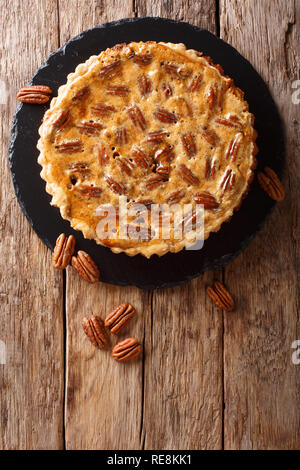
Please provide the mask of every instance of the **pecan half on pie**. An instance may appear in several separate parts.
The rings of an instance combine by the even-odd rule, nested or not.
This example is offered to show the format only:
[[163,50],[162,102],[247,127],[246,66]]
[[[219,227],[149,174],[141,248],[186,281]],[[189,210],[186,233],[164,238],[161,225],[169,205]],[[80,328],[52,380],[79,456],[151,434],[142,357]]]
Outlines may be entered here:
[[[173,229],[161,236],[166,216],[160,209],[162,204],[168,205],[171,227],[182,208],[192,204],[191,212],[181,218],[181,226],[194,226],[194,205],[202,204],[204,211],[204,239],[220,229],[222,223],[230,218],[248,191],[256,163],[256,132],[253,127],[254,119],[240,89],[236,87],[231,79],[224,75],[221,67],[194,50],[187,50],[183,44],[141,42],[118,45],[90,58],[69,75],[67,83],[59,88],[57,97],[53,99],[40,127],[38,147],[40,153],[38,161],[42,168],[41,176],[46,182],[46,190],[52,197],[52,204],[58,207],[63,218],[69,220],[72,227],[83,232],[84,236],[110,248],[115,253],[124,252],[129,255],[141,254],[147,257],[178,251],[185,247],[188,238],[185,231],[180,239]],[[99,217],[98,207],[116,207],[110,221],[107,213]],[[118,209],[120,196],[129,211],[124,222]],[[99,221],[106,219],[106,236],[98,231]]]

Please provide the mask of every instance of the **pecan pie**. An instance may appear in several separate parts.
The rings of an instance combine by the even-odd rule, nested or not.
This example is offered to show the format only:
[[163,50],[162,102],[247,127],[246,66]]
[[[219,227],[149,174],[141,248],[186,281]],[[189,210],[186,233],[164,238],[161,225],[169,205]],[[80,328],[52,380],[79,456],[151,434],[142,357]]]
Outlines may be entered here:
[[[180,251],[187,243],[186,231],[180,239],[172,229],[167,236],[160,236],[168,216],[161,211],[161,204],[168,205],[170,220],[174,222],[176,213],[185,206],[201,204],[204,211],[204,240],[213,232],[217,232],[224,221],[228,221],[248,191],[256,163],[256,134],[253,115],[249,111],[243,93],[223,71],[221,67],[212,63],[211,59],[193,50],[187,50],[183,44],[142,42],[118,45],[90,58],[67,77],[67,83],[59,88],[57,97],[53,99],[40,127],[39,162],[42,167],[41,177],[46,181],[46,190],[52,197],[52,204],[58,207],[63,218],[69,220],[72,227],[83,232],[84,236],[110,248],[115,253],[124,252],[129,255],[141,254],[147,257]],[[181,218],[180,226],[193,227],[195,217],[192,209]],[[118,210],[121,197],[129,212],[125,223]],[[100,220],[106,220],[107,235],[102,237],[98,230]],[[96,210],[113,205],[116,209],[112,216]],[[112,218],[116,224],[110,231]]]

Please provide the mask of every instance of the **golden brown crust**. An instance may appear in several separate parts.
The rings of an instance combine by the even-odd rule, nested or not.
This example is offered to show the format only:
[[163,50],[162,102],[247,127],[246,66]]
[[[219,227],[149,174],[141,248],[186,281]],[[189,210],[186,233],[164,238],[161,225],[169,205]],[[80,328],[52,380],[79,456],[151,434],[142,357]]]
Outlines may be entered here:
[[178,252],[186,245],[186,239],[178,240],[171,236],[165,240],[149,238],[137,239],[99,239],[96,232],[97,222],[96,209],[99,204],[117,204],[120,194],[127,197],[129,207],[146,199],[161,205],[172,199],[181,205],[193,202],[196,194],[208,193],[218,202],[204,211],[204,239],[213,231],[218,231],[223,222],[230,220],[234,210],[238,209],[249,188],[256,165],[256,132],[253,127],[254,119],[240,89],[235,87],[232,79],[224,75],[222,67],[213,64],[211,59],[180,44],[147,42],[141,43],[119,44],[79,65],[58,92],[58,97],[53,99],[40,127],[39,162],[43,168],[41,174],[47,183],[46,189],[52,196],[52,204],[60,208],[62,217],[70,221],[72,227],[83,232],[84,236],[111,248],[116,253],[123,251],[130,256],[140,253],[148,257],[154,254],[163,255],[169,251]]

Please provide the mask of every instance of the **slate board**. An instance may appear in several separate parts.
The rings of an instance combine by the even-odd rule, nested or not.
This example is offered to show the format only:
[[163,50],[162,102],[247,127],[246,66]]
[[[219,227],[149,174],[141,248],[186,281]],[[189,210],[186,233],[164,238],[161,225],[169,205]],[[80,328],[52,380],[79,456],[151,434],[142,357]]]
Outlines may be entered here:
[[[122,254],[115,255],[107,248],[98,245],[93,241],[84,239],[81,233],[73,230],[67,221],[62,219],[58,209],[49,205],[51,197],[45,192],[45,183],[40,177],[41,167],[37,164],[38,151],[36,147],[41,119],[49,104],[40,106],[19,104],[12,125],[9,156],[14,189],[20,205],[29,222],[37,234],[49,248],[53,249],[57,237],[60,233],[75,234],[77,241],[77,248],[87,251],[99,265],[103,282],[120,285],[135,285],[142,288],[151,288],[167,287],[179,284],[198,276],[205,270],[218,269],[234,259],[250,242],[270,214],[275,204],[260,188],[255,178],[250,191],[239,210],[228,223],[224,223],[219,233],[211,234],[200,251],[182,251],[176,254],[167,254],[160,258],[155,255],[148,260],[140,255],[132,257]],[[236,85],[243,90],[251,112],[255,114],[255,127],[258,132],[258,170],[268,165],[281,175],[284,162],[284,141],[281,120],[275,104],[265,83],[249,62],[232,47],[209,32],[186,23],[160,18],[130,18],[104,24],[81,33],[51,55],[48,59],[36,72],[31,83],[48,85],[56,93],[58,88],[66,82],[67,75],[75,69],[78,64],[107,48],[122,42],[155,40],[175,43],[182,42],[189,48],[198,50],[209,56],[224,68],[224,72],[234,79]]]

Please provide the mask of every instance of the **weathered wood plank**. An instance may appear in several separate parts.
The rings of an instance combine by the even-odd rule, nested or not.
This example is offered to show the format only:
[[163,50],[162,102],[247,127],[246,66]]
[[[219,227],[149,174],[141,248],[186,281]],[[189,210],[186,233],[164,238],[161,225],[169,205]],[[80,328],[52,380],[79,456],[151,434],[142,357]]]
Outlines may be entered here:
[[87,29],[103,23],[133,16],[132,1],[130,0],[58,0],[60,21],[60,43],[63,44],[69,40],[72,37]]
[[247,0],[243,2],[220,0],[221,36],[239,50],[256,68],[268,84],[278,105],[285,125],[287,153],[287,162],[284,181],[287,191],[287,199],[276,208],[271,218],[262,231],[243,254],[226,269],[226,282],[238,300],[238,307],[236,312],[224,316],[225,375],[225,449],[283,449],[300,448],[300,414],[299,410],[300,388],[300,368],[291,362],[292,342],[300,337],[300,325],[297,316],[297,304],[299,300],[299,256],[297,263],[296,243],[300,233],[296,218],[299,213],[299,105],[292,103],[292,81],[299,77],[299,25],[300,3],[292,1]]
[[153,0],[149,1],[145,0],[135,0],[137,16],[156,16],[174,19],[181,21],[185,21],[202,27],[212,32],[216,32],[216,4],[215,0],[200,0],[196,1],[190,0],[183,1],[179,0],[169,0],[165,1],[159,0]]
[[152,315],[148,314],[145,329],[145,342],[146,346],[145,367],[143,434],[146,449],[220,449],[222,445],[222,313],[214,310],[209,299],[205,298],[205,284],[211,281],[214,274],[210,273],[186,285],[153,293]]
[[[138,448],[144,446],[148,448],[195,448],[199,447],[220,448],[222,436],[222,376],[220,372],[222,363],[222,318],[218,311],[214,317],[202,315],[205,302],[203,280],[198,284],[196,280],[189,286],[154,294],[153,311],[149,308],[151,295],[143,294],[135,289],[122,289],[104,286],[88,286],[78,300],[76,293],[83,284],[71,271],[68,275],[67,289],[68,371],[68,382],[66,416],[66,435],[68,448]],[[108,353],[95,352],[80,332],[80,320],[86,312],[98,312],[102,315],[125,297],[137,306],[140,316],[132,331],[137,330],[137,336],[142,337],[145,327],[145,368],[143,372],[141,362],[123,367],[112,362]],[[177,16],[171,10],[147,12],[145,2],[136,2],[137,14],[159,14],[163,16]],[[73,33],[94,25],[94,12],[89,18],[83,10],[77,15],[84,20]],[[187,13],[188,9],[183,7],[183,2],[172,2],[172,8],[183,11],[187,20],[192,19]],[[201,1],[198,23],[211,28],[211,24],[200,16],[204,9]],[[62,1],[60,7],[60,17],[70,25]],[[191,327],[196,321],[203,339],[199,341],[197,333]],[[178,365],[182,374],[172,374],[174,360]],[[62,21],[60,27],[63,40],[69,39],[64,34],[65,29]],[[107,10],[112,14],[111,19],[116,19],[115,8]],[[185,299],[178,312],[179,299]],[[101,415],[94,413],[98,403]],[[195,305],[188,299],[190,294],[195,300]],[[163,314],[169,310],[173,314],[167,317]],[[127,11],[119,16],[131,16]],[[203,341],[206,337],[212,338],[211,342]],[[173,411],[178,407],[179,411],[176,417]],[[182,332],[178,341],[178,327]],[[101,14],[96,23],[101,23]],[[166,382],[161,381],[161,377],[166,377]],[[184,393],[186,401],[181,400]],[[154,380],[153,374],[160,380]],[[150,323],[155,318],[157,322]],[[173,325],[173,330],[167,320]],[[214,8],[211,13],[213,19]]]
[[[146,349],[144,375],[145,379],[144,390],[142,437],[145,449],[220,449],[222,445],[222,314],[218,310],[214,311],[209,300],[205,296],[205,284],[212,280],[214,273],[209,273],[184,286],[153,292],[152,312],[147,315],[145,329],[145,343]],[[136,2],[138,16],[158,16],[187,21],[215,32],[215,2],[200,1],[196,2],[182,1],[162,2],[140,0]]]
[[[135,288],[121,288],[104,284],[88,285],[73,272],[72,268],[68,268],[66,298],[67,332],[67,361],[66,418],[66,448],[71,449],[136,449],[140,447],[140,424],[142,412],[142,375],[143,363],[142,358],[129,364],[117,364],[111,357],[110,351],[97,351],[87,340],[81,328],[81,321],[84,316],[94,313],[104,318],[107,313],[123,301],[131,302],[137,309],[137,317],[121,337],[135,336],[143,340],[144,321],[144,311],[149,303],[143,292]],[[97,2],[83,2],[79,0],[59,1],[59,8],[61,43],[83,30],[103,22],[133,15],[131,1]],[[112,344],[117,342],[112,337]]]
[[[52,269],[51,254],[33,232],[18,205],[13,191],[7,157],[11,121],[16,105],[16,90],[27,82],[35,70],[57,46],[57,13],[56,2],[45,0],[38,1],[30,0],[26,1],[26,9],[22,0],[5,1],[0,0],[1,85],[0,106],[1,190],[1,255],[0,260],[1,284],[1,325],[0,338],[6,345],[6,365],[0,365],[0,399],[1,403],[0,432],[0,449],[63,449],[63,380],[64,374],[63,337],[62,275]],[[25,152],[23,158],[33,158]]]

